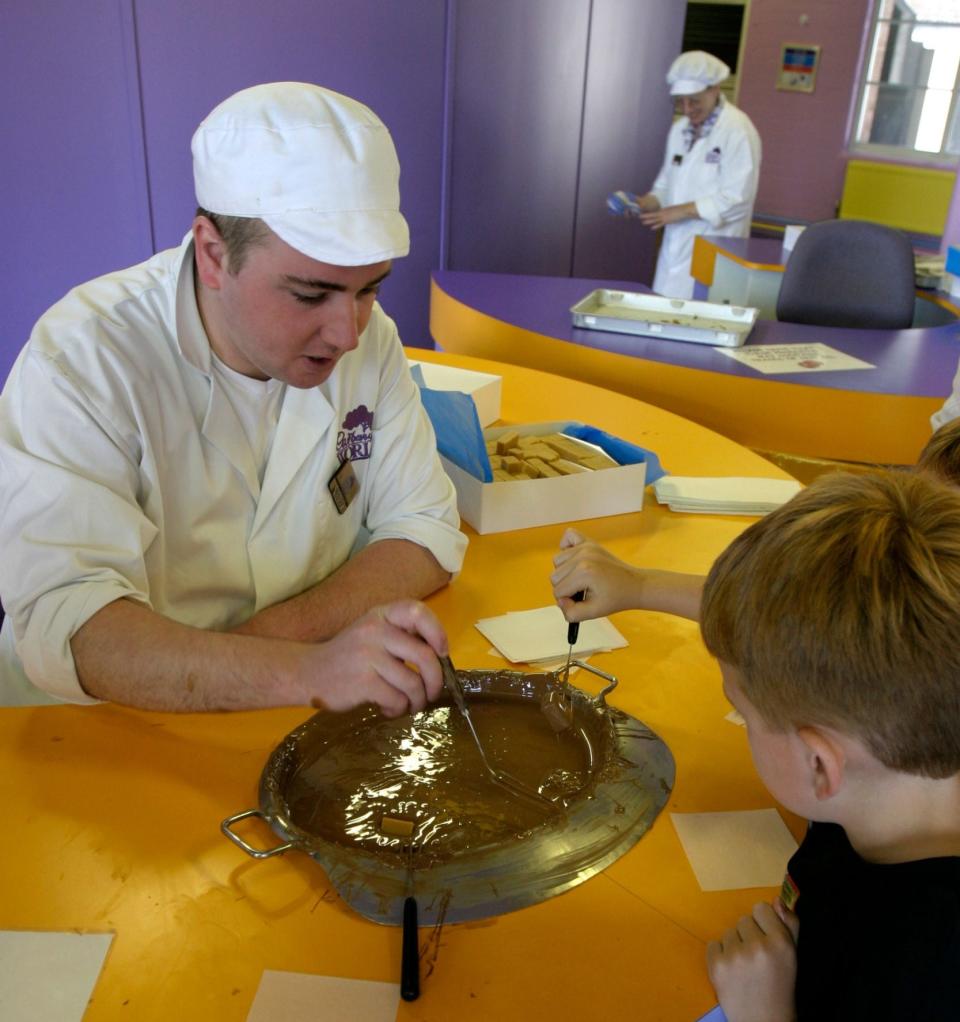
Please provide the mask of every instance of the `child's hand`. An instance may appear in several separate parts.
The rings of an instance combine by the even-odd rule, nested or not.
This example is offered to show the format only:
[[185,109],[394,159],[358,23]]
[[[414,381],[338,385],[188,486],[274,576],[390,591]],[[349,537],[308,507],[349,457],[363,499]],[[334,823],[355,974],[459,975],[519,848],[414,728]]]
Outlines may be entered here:
[[[555,570],[550,578],[557,602],[568,621],[582,621],[629,609],[658,611],[698,621],[700,601],[704,580],[703,576],[633,566],[621,560],[601,546],[571,528],[566,530],[560,542],[561,552],[554,557]],[[585,592],[584,602],[573,602],[573,593]]]
[[778,904],[760,903],[756,905],[751,916],[745,916],[718,941],[711,942],[707,948],[708,975],[715,988],[722,1008],[730,1022],[791,1022],[795,1018],[796,942],[799,931],[799,922],[795,914]]
[[[555,598],[568,621],[581,621],[601,617],[607,614],[637,606],[639,587],[639,570],[620,560],[604,548],[571,528],[566,530],[561,540],[561,552],[554,557],[555,572],[550,576]],[[582,602],[574,602],[573,595],[581,591],[586,593]]]

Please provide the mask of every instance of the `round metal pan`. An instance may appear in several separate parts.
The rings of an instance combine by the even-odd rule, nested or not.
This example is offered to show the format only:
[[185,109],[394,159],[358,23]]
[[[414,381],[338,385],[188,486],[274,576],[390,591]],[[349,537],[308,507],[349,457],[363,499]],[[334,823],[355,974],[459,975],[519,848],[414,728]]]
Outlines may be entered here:
[[[582,742],[584,770],[575,787],[556,795],[557,810],[540,811],[531,824],[528,806],[524,824],[466,847],[432,845],[423,832],[409,840],[384,838],[374,847],[358,845],[350,836],[312,825],[306,818],[302,793],[304,772],[322,767],[334,779],[339,743],[361,739],[375,750],[400,728],[415,733],[423,714],[388,722],[369,706],[341,715],[319,712],[283,739],[270,756],[261,774],[258,808],[233,815],[220,824],[224,834],[254,858],[265,858],[298,849],[319,861],[337,892],[354,910],[375,923],[400,924],[406,895],[416,893],[421,925],[477,919],[510,911],[547,899],[589,879],[629,850],[644,834],[667,801],[676,774],[673,756],[659,737],[639,721],[607,705],[605,698],[618,682],[590,665],[574,661],[578,665],[610,682],[597,697],[570,685],[574,723],[565,741]],[[558,685],[557,675],[473,670],[456,672],[474,718],[486,700],[522,702],[525,712],[535,709]],[[250,816],[264,819],[283,842],[270,849],[255,849],[233,830],[235,823]],[[352,787],[351,779],[338,776],[328,789],[315,788],[318,808],[325,809]],[[424,713],[456,712],[446,695]],[[510,794],[496,793],[509,803]]]

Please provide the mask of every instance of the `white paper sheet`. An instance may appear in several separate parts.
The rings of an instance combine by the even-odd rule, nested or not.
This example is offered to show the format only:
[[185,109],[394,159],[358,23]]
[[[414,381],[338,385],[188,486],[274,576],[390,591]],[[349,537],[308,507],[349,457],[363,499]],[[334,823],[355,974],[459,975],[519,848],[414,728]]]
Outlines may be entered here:
[[[566,665],[566,653],[563,657],[537,661],[536,665],[546,671],[554,671]],[[494,647],[491,646],[487,651],[487,655],[497,659],[499,661],[504,661],[505,657]],[[569,674],[572,679],[580,669],[576,664],[571,664]],[[582,655],[580,658],[581,662],[588,663],[590,658]]]
[[671,818],[685,852],[702,890],[710,891],[759,887],[777,887],[781,885],[789,858],[797,848],[797,842],[775,809],[706,813],[672,813]]
[[112,933],[78,933],[20,931],[0,931],[0,1019],[18,1022],[81,1022],[113,937]]
[[705,513],[763,515],[787,502],[801,490],[801,484],[795,480],[737,476],[723,477],[685,477],[668,475],[657,480],[654,489],[658,502],[669,506],[670,510]]
[[400,1000],[399,984],[279,971],[265,970],[246,1022],[395,1022]]
[[715,350],[764,374],[806,373],[845,370],[874,369],[875,366],[821,343],[802,344],[763,345],[748,345],[737,349],[719,347]]
[[[559,607],[555,605],[526,611],[520,611],[478,621],[475,626],[500,652],[509,661],[515,663],[534,663],[551,659],[565,659],[568,651],[567,636],[567,623]],[[577,641],[572,654],[579,657],[602,650],[621,648],[629,644],[607,618],[581,622]]]

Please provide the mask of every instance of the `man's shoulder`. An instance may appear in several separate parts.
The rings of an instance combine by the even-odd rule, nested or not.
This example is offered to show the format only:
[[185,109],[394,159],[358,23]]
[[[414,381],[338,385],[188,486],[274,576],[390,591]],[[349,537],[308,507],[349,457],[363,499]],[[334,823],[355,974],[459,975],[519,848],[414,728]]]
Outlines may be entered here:
[[29,345],[35,352],[55,357],[68,349],[84,343],[98,343],[106,336],[123,337],[125,332],[154,322],[164,322],[174,311],[177,283],[184,253],[183,247],[159,252],[139,264],[96,277],[73,288],[41,316],[31,334]]
[[684,116],[673,118],[668,131],[667,140],[668,148],[671,143],[675,143],[682,139],[684,130],[689,123],[689,119]]
[[380,342],[392,343],[399,340],[396,324],[377,301],[373,306],[367,330],[373,333]]
[[373,307],[370,318],[364,331],[361,342],[345,362],[354,372],[379,375],[402,354],[402,346],[396,325],[393,320],[382,308],[377,301]]
[[748,135],[759,140],[759,135],[750,117],[741,109],[730,102],[726,100],[719,125],[725,129]]
[[12,386],[29,389],[57,381],[69,383],[69,389],[86,395],[85,400],[98,407],[115,404],[121,394],[153,392],[161,379],[179,373],[177,286],[183,259],[182,249],[162,251],[141,264],[101,276],[76,287],[39,319],[17,363],[21,370],[11,374]]

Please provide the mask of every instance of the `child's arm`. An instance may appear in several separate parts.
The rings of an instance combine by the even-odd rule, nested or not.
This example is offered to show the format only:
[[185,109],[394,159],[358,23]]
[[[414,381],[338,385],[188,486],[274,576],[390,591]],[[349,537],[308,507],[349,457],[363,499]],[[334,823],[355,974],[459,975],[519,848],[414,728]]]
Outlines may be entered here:
[[[561,540],[561,551],[554,559],[555,570],[551,577],[555,598],[569,621],[578,621],[596,618],[622,610],[638,609],[664,612],[699,621],[699,607],[704,580],[703,576],[635,567],[619,559],[597,543],[587,539],[574,529],[567,529]],[[587,593],[583,602],[573,602],[572,595],[582,591]]]
[[755,905],[752,916],[745,916],[718,941],[711,942],[707,948],[707,963],[708,973],[728,1022],[791,1022],[795,1019],[796,943],[799,931],[799,922],[796,915],[778,904],[760,903]]

